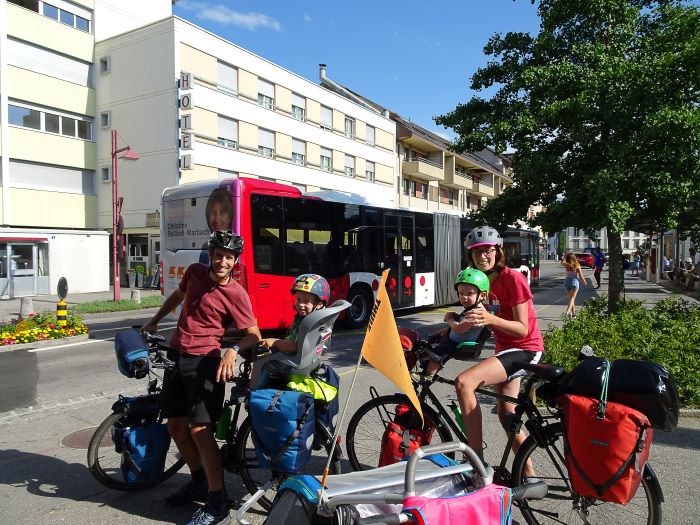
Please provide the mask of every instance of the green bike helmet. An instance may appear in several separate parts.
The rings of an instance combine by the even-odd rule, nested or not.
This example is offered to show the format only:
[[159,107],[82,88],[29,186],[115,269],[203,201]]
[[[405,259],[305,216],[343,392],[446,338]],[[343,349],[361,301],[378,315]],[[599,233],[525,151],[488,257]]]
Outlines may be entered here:
[[485,273],[477,269],[472,268],[468,268],[461,271],[457,276],[454,287],[456,291],[459,284],[470,284],[476,286],[479,291],[488,293],[490,288],[490,283],[489,279]]

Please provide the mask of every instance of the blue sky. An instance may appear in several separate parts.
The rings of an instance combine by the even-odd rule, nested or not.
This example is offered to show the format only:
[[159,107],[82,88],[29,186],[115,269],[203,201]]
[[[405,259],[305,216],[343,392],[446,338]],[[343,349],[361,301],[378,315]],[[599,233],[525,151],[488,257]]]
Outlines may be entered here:
[[450,136],[434,124],[431,117],[448,112],[473,94],[469,88],[471,75],[487,61],[482,49],[492,34],[513,31],[537,32],[538,27],[536,10],[529,0],[438,0],[428,1],[356,0],[352,2],[297,0],[238,1],[234,0],[181,0],[173,6],[173,13],[202,27],[256,54],[314,82],[318,82],[318,63],[326,63],[328,77],[432,131]]

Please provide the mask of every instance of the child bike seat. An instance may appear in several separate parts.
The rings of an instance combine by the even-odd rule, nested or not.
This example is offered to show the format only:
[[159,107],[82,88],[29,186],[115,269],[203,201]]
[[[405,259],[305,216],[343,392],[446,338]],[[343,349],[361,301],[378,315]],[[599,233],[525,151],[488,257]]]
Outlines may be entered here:
[[308,374],[320,365],[322,352],[329,345],[333,325],[340,313],[350,307],[350,303],[343,300],[338,300],[328,307],[313,312],[304,317],[299,327],[297,339],[298,347],[296,354],[287,354],[274,349],[271,353],[258,358],[254,363],[251,381],[251,390],[267,386],[267,380],[270,374]]
[[471,342],[465,342],[459,343],[455,349],[449,353],[450,358],[463,361],[473,359],[479,357],[486,342],[491,337],[491,329],[487,327],[484,327],[481,332],[477,341]]

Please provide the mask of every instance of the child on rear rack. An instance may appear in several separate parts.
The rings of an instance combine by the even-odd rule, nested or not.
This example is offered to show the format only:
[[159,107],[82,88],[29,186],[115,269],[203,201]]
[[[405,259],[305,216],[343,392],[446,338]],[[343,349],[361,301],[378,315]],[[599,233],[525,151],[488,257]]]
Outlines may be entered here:
[[441,337],[440,343],[431,351],[440,357],[440,361],[430,360],[426,366],[424,373],[427,377],[435,374],[454,350],[463,342],[478,342],[484,327],[473,327],[473,323],[468,323],[463,320],[467,313],[477,308],[483,308],[483,301],[487,298],[489,290],[489,278],[478,269],[468,268],[463,270],[458,274],[454,287],[457,292],[460,304],[465,308],[459,315],[455,312],[449,312],[444,316],[444,320],[449,326],[435,333],[432,337]]
[[314,274],[302,274],[295,279],[290,290],[295,302],[294,307],[296,312],[288,334],[285,339],[267,338],[263,339],[260,344],[265,349],[275,349],[288,354],[296,354],[298,349],[297,338],[299,327],[303,318],[314,311],[325,307],[330,299],[330,286],[324,277]]

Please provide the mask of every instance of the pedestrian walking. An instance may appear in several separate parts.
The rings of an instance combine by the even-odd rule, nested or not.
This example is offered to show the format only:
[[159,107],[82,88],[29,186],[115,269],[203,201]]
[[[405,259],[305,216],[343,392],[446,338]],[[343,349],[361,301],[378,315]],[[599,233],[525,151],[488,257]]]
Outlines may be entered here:
[[598,246],[596,249],[594,266],[595,264],[594,274],[594,278],[596,282],[595,288],[600,288],[601,280],[601,273],[603,269],[605,262],[605,256]]
[[581,282],[586,286],[588,285],[579,263],[574,253],[568,252],[561,263],[565,270],[565,288],[568,300],[565,314],[570,320],[575,314],[575,301]]

